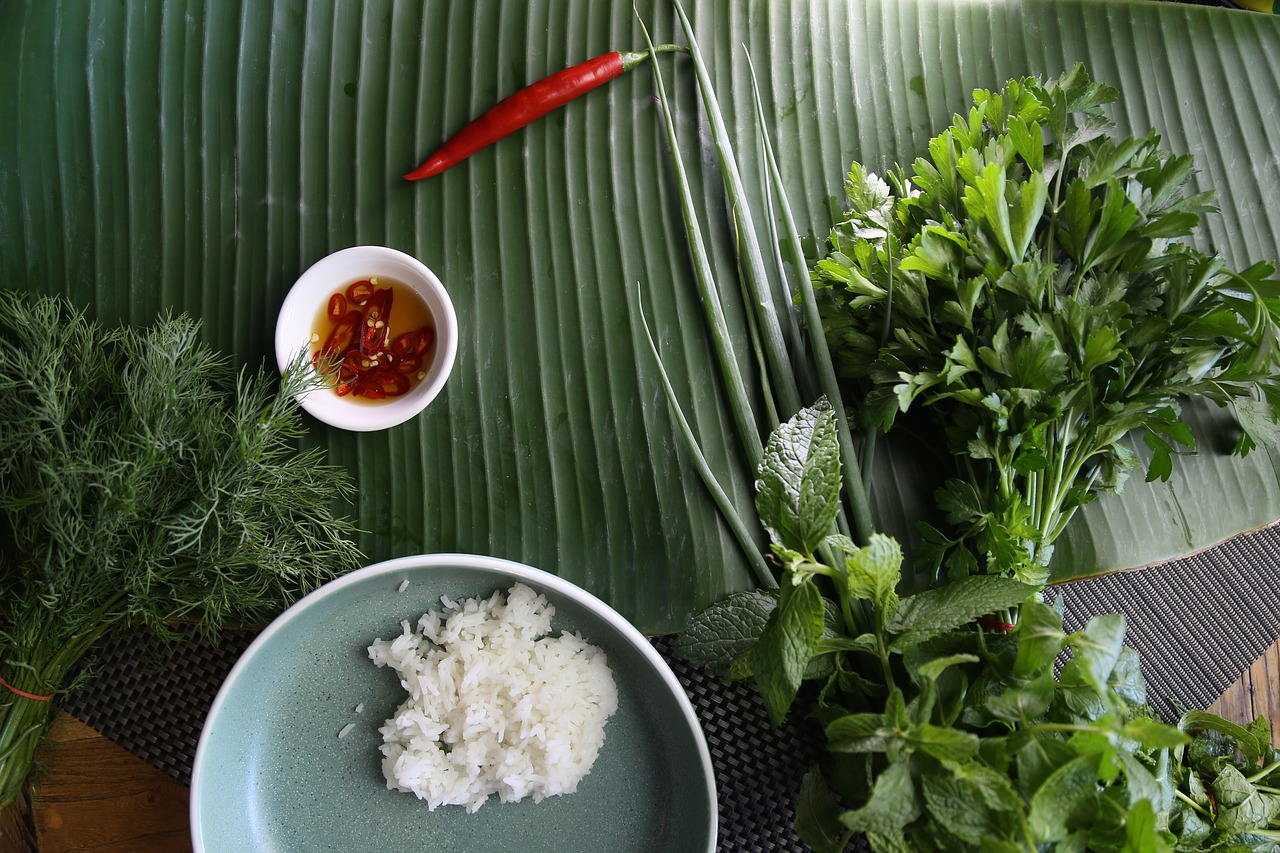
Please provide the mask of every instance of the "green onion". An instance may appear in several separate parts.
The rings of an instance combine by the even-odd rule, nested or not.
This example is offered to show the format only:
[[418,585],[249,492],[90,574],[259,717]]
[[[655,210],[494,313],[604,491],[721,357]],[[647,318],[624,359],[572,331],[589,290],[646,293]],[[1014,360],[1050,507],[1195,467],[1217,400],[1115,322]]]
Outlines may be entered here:
[[[746,453],[749,466],[754,471],[763,455],[763,445],[749,398],[738,365],[726,319],[719,298],[714,275],[702,235],[683,161],[679,154],[675,128],[659,65],[655,60],[651,65],[658,91],[667,138],[671,148],[673,168],[679,192],[683,217],[695,274],[698,282],[708,322],[730,400],[733,417]],[[642,20],[640,24],[651,53],[655,49]]]

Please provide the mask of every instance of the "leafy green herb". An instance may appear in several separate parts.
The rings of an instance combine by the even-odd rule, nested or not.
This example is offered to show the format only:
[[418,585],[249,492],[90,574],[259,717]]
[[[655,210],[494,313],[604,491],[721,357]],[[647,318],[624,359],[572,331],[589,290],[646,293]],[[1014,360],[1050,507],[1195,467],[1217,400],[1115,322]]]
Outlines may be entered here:
[[1193,161],[1161,150],[1159,137],[1117,138],[1101,110],[1118,95],[1077,68],[1046,85],[1030,78],[1011,81],[1000,91],[977,90],[971,110],[928,144],[928,156],[881,179],[855,162],[845,184],[851,207],[830,233],[827,255],[812,268],[815,285],[830,288],[829,336],[844,374],[862,382],[867,423],[885,431],[905,419],[941,451],[938,463],[951,472],[937,499],[947,527],[925,527],[924,557],[957,578],[979,570],[1042,584],[1055,541],[1077,509],[1103,491],[1118,489],[1138,458],[1126,437],[1135,431],[1151,451],[1147,479],[1169,479],[1176,455],[1194,451],[1197,440],[1179,417],[1181,402],[1194,396],[1236,407],[1243,430],[1236,453],[1273,438],[1280,400],[1280,286],[1269,263],[1237,272],[1184,242],[1211,206],[1209,194],[1187,194]]
[[[342,469],[324,465],[319,451],[296,452],[295,442],[303,430],[293,395],[304,388],[301,368],[290,371],[277,392],[266,376],[234,375],[227,362],[199,343],[197,323],[185,318],[166,318],[147,329],[105,329],[61,300],[0,292],[0,633],[0,677],[18,690],[37,696],[68,692],[67,674],[96,640],[122,627],[144,625],[164,639],[183,633],[210,638],[222,624],[266,621],[299,596],[359,562],[349,521],[333,515],[334,500],[350,496],[351,484]],[[52,702],[32,699],[0,686],[0,807],[16,797],[31,769],[36,745],[52,718]]]
[[[1099,108],[1115,95],[1077,70],[1047,86],[1015,80],[1001,94],[978,92],[976,109],[935,141],[910,180],[900,172],[885,182],[854,165],[847,188],[855,209],[832,233],[832,252],[814,267],[818,282],[843,285],[843,303],[829,336],[846,370],[870,386],[865,409],[886,429],[905,413],[942,425],[961,468],[939,493],[939,505],[959,534],[925,531],[936,560],[950,570],[946,585],[902,598],[899,543],[870,531],[863,476],[842,469],[851,448],[843,413],[822,402],[778,425],[762,448],[746,441],[758,474],[755,507],[782,575],[777,589],[733,595],[696,617],[677,643],[679,653],[732,678],[754,680],[775,723],[792,714],[802,682],[818,682],[809,716],[824,730],[828,752],[801,783],[795,830],[815,851],[841,851],[860,833],[876,851],[1138,851],[1275,849],[1279,764],[1264,720],[1245,728],[1194,711],[1175,729],[1150,715],[1137,654],[1124,645],[1124,617],[1100,616],[1072,634],[1039,595],[1053,542],[1075,509],[1103,488],[1117,488],[1137,456],[1120,440],[1136,428],[1155,451],[1150,475],[1169,477],[1176,448],[1195,444],[1176,412],[1179,399],[1191,393],[1236,406],[1246,433],[1238,452],[1274,431],[1277,286],[1264,266],[1226,274],[1220,262],[1170,240],[1195,225],[1207,199],[1182,196],[1191,161],[1160,153],[1155,139],[1111,141]],[[799,257],[767,136],[761,143],[772,191],[779,193],[787,254]],[[841,523],[841,484],[849,489],[860,545]],[[724,177],[737,226],[745,199],[737,174]],[[794,288],[812,329],[815,303],[806,287]],[[718,128],[718,109],[700,72],[704,106]],[[657,79],[678,174],[674,126]],[[734,529],[744,529],[735,507],[717,500]],[[681,184],[683,211],[691,222],[692,194]],[[825,386],[834,377],[815,359]]]
[[[1188,712],[1176,728],[1151,716],[1136,653],[1124,645],[1124,617],[1097,616],[1078,632],[1063,631],[1061,613],[1041,601],[1033,587],[1000,576],[975,576],[905,598],[896,593],[903,556],[895,542],[877,534],[864,548],[838,538],[839,565],[823,562],[806,531],[828,522],[828,507],[840,487],[838,448],[828,408],[803,410],[769,438],[760,470],[758,507],[776,558],[785,565],[779,594],[751,593],[731,597],[695,618],[677,647],[687,658],[739,678],[754,678],[773,720],[784,720],[804,679],[820,684],[809,715],[823,726],[828,752],[800,786],[796,832],[817,851],[840,851],[860,832],[875,851],[1071,851],[1280,850],[1280,759],[1265,719],[1243,728],[1202,712]],[[1016,607],[1022,616],[1011,630],[984,631],[980,616]]]

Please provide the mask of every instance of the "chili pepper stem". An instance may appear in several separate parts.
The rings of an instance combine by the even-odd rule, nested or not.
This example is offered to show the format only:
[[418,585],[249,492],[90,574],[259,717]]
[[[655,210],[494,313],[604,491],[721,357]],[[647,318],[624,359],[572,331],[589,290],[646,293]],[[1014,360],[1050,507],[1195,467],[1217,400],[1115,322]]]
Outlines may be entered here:
[[[648,60],[651,52],[647,49],[643,51],[630,51],[621,53],[623,73],[629,71]],[[689,54],[689,48],[683,45],[673,44],[663,44],[654,46],[653,53],[669,53],[676,52]]]

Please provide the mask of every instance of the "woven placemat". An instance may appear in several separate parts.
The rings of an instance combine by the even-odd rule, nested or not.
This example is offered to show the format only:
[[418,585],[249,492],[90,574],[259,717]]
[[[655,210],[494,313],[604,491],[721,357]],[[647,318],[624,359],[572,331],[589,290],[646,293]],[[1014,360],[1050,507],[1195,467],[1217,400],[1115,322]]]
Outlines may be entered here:
[[1065,600],[1065,623],[1070,630],[1078,629],[1093,615],[1122,612],[1128,619],[1128,643],[1141,654],[1150,704],[1168,720],[1175,716],[1174,705],[1203,709],[1209,706],[1280,637],[1280,525],[1238,537],[1197,555],[1150,568],[1072,583],[1059,589]]
[[[1173,701],[1189,707],[1206,708],[1280,636],[1280,527],[1244,536],[1200,554],[1145,570],[1074,583],[1064,588],[1068,628],[1076,629],[1097,613],[1123,612],[1129,620],[1129,641],[1141,654],[1152,703],[1168,717]],[[256,635],[256,631],[225,631],[216,645],[187,642],[164,648],[145,632],[129,632],[95,646],[95,676],[66,700],[64,708],[110,739],[184,783],[189,783],[200,729],[221,683]],[[667,639],[651,640],[684,687],[702,726],[712,756],[719,798],[721,851],[802,851],[791,827],[799,781],[820,748],[813,731],[793,724],[772,726],[753,688],[717,678],[676,658]]]

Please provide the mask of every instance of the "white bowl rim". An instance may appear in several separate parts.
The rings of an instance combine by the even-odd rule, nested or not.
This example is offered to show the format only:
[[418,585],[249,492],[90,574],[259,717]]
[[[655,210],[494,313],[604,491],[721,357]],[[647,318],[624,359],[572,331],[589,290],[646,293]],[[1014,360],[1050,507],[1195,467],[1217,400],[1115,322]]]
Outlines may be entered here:
[[704,733],[686,693],[670,668],[643,634],[608,604],[588,591],[556,575],[528,565],[502,558],[462,553],[440,553],[397,557],[363,567],[326,583],[297,601],[278,616],[258,635],[241,655],[225,679],[211,706],[202,728],[193,762],[189,801],[189,815],[193,853],[204,853],[200,804],[202,792],[201,770],[205,761],[208,738],[235,681],[262,647],[292,618],[315,602],[368,578],[393,574],[408,569],[451,567],[497,570],[585,606],[603,619],[638,650],[671,691],[693,735],[703,771],[710,808],[708,853],[715,853],[718,837],[718,803],[712,762]]
[[282,372],[307,345],[305,336],[296,336],[285,331],[297,329],[296,324],[284,322],[296,312],[308,317],[307,309],[318,311],[322,303],[311,301],[311,293],[338,287],[326,274],[326,268],[357,259],[366,261],[362,266],[394,265],[412,272],[414,280],[404,282],[430,302],[437,329],[437,351],[428,375],[402,397],[370,404],[338,397],[322,388],[298,396],[301,407],[314,417],[334,427],[359,432],[386,429],[408,421],[424,410],[441,392],[451,373],[456,357],[459,329],[456,313],[450,296],[439,277],[419,259],[401,250],[379,245],[357,245],[335,251],[318,259],[299,275],[282,301],[277,315],[274,344],[278,369]]

